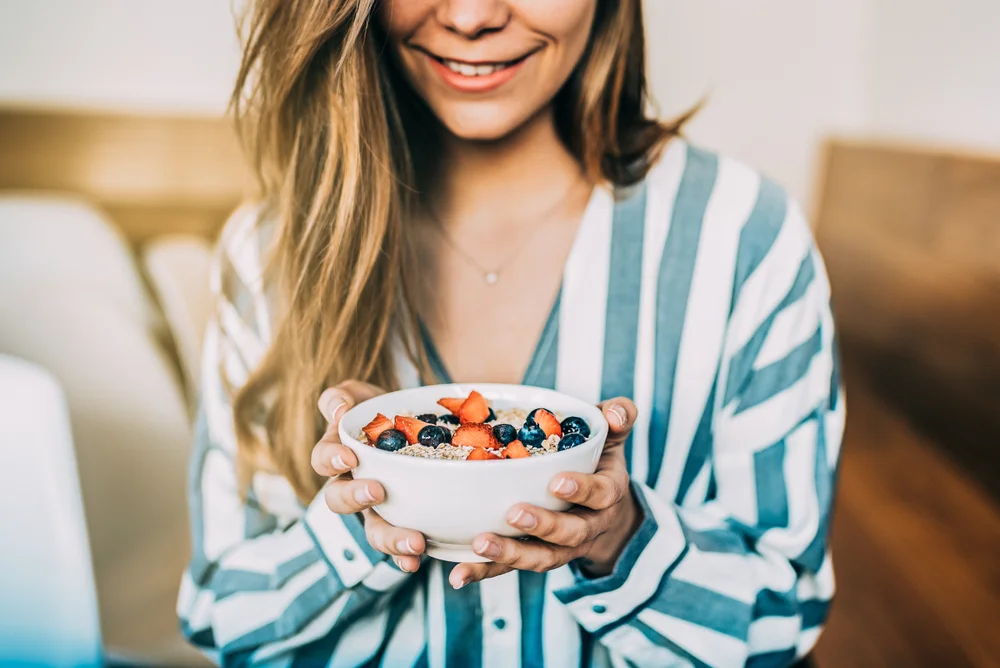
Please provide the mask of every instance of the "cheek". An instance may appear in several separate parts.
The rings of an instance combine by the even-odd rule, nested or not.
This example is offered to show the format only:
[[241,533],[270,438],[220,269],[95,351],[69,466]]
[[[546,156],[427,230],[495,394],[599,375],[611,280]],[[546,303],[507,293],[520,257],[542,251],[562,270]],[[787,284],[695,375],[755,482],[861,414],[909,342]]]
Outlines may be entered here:
[[540,76],[542,80],[537,82],[543,94],[554,94],[568,78],[579,62],[586,48],[593,27],[597,0],[548,0],[542,3],[535,0],[520,0],[517,4],[522,6],[520,16],[524,23],[539,33],[546,35],[554,44],[554,48],[543,54]]
[[521,18],[522,22],[539,32],[546,34],[564,46],[586,42],[596,12],[597,0],[546,0],[541,2],[537,0],[515,0],[508,2],[514,12]]
[[429,12],[433,10],[436,0],[382,0],[377,3],[376,18],[381,27],[394,42],[398,42],[411,33],[425,20]]

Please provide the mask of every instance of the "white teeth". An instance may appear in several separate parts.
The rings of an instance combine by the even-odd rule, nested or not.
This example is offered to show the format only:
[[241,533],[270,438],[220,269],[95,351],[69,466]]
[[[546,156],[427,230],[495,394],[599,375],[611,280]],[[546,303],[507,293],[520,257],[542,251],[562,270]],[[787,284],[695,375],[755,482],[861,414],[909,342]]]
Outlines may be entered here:
[[507,68],[507,64],[483,64],[477,65],[444,59],[442,59],[443,64],[450,70],[467,77],[486,76]]

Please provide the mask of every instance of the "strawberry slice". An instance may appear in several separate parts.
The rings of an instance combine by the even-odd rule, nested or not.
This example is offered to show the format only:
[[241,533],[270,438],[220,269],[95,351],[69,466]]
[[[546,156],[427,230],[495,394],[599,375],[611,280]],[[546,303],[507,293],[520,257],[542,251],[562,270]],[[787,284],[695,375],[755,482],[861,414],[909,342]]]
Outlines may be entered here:
[[504,459],[523,458],[530,457],[530,454],[526,447],[518,440],[514,440],[506,446],[502,454]]
[[454,415],[458,416],[460,412],[461,407],[466,400],[462,398],[442,398],[436,402]]
[[563,433],[560,423],[552,413],[544,409],[538,409],[534,416],[534,420],[539,427],[544,431],[546,438],[550,437],[554,435],[561,437]]
[[477,460],[481,461],[494,460],[498,460],[502,458],[484,449],[478,448],[474,448],[471,453],[467,456],[466,460]]
[[452,444],[456,446],[470,446],[479,449],[499,449],[502,447],[489,426],[479,423],[467,423],[459,427],[454,434],[452,438]]
[[412,417],[395,416],[395,429],[403,433],[409,444],[416,444],[418,441],[418,435],[421,429],[430,425],[427,423]]
[[490,409],[488,404],[484,397],[474,389],[462,405],[458,414],[459,418],[462,423],[482,423],[486,421],[490,414]]
[[385,431],[394,427],[393,422],[388,419],[385,415],[378,413],[373,420],[362,429],[369,441],[369,445],[374,446],[380,434]]

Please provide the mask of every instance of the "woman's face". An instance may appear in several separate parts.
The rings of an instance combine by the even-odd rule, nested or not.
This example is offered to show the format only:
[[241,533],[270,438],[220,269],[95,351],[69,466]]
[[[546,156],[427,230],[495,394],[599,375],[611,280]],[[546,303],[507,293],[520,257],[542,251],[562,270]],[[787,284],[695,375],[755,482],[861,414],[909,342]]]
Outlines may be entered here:
[[595,14],[597,0],[384,0],[380,5],[379,17],[405,76],[445,126],[455,135],[469,140],[493,140],[507,135],[549,104],[570,75],[585,50]]

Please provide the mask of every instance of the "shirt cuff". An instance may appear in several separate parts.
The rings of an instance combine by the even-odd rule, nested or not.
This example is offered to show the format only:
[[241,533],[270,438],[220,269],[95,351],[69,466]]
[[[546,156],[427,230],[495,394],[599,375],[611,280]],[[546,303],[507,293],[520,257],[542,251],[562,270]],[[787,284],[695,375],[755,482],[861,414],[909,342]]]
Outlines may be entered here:
[[306,510],[303,522],[309,534],[330,566],[347,588],[354,587],[373,571],[376,565],[386,559],[387,555],[374,549],[367,540],[361,515],[339,515],[331,511],[325,502],[324,489],[317,494]]
[[574,565],[570,565],[576,580],[574,584],[555,591],[555,595],[570,611],[582,627],[592,633],[605,631],[644,606],[655,594],[661,582],[679,561],[687,547],[685,535],[673,506],[657,496],[656,492],[643,484],[632,481],[631,489],[644,517],[639,527],[624,549],[611,574],[595,579],[588,578]]

